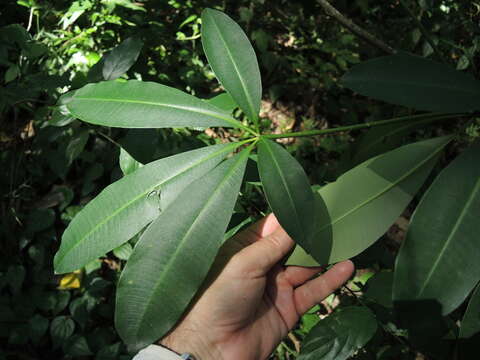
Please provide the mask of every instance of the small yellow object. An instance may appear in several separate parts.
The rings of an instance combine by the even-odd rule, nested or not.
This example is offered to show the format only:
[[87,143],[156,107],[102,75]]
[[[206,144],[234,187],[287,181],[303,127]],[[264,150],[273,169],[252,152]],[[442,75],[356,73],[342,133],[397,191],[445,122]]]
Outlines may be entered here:
[[59,286],[58,289],[63,290],[73,289],[77,289],[80,288],[81,284],[82,272],[78,270],[71,273],[64,275],[60,280]]

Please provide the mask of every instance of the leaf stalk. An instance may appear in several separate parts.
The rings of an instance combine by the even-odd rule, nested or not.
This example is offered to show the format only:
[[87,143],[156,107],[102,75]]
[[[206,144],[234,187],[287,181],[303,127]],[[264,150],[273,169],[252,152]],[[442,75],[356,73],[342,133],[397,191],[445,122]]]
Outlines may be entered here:
[[405,122],[411,120],[430,119],[433,121],[454,117],[464,116],[467,115],[463,113],[447,114],[430,113],[426,114],[399,117],[380,121],[370,122],[348,126],[344,126],[327,129],[311,130],[297,132],[278,134],[262,134],[261,137],[272,139],[286,138],[299,137],[306,137],[331,134],[336,133],[375,127]]

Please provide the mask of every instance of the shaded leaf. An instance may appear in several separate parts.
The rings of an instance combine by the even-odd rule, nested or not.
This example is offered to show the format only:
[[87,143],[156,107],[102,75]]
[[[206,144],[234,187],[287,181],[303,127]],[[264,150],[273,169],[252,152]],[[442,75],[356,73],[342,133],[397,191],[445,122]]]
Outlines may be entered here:
[[281,146],[267,139],[261,139],[258,144],[258,166],[260,176],[268,202],[279,222],[292,239],[305,247],[309,248],[311,239],[315,226],[315,215],[314,211],[315,203],[314,197],[307,177],[302,167],[290,153]]
[[446,65],[407,53],[400,53],[395,55],[377,58],[354,66],[342,79],[342,83],[347,87],[361,94],[395,104],[411,107],[420,110],[442,112],[468,112],[480,109],[480,82],[476,80],[469,74],[458,71]]
[[81,154],[84,149],[89,137],[89,132],[87,131],[83,131],[78,134],[76,134],[67,146],[65,151],[66,155],[67,161],[68,166]]
[[356,307],[352,306],[340,309],[320,322],[312,329],[303,342],[301,351],[298,360],[343,360],[349,358],[356,351],[362,347],[372,338],[376,331],[377,327],[377,322],[372,312],[366,307]]
[[109,53],[105,57],[102,72],[104,80],[114,80],[127,72],[130,68],[137,60],[140,52],[143,46],[142,40],[136,37],[128,38],[116,47]]
[[388,272],[384,271],[376,274],[367,281],[366,285],[366,289],[364,293],[365,297],[385,307],[389,308],[393,307],[392,299],[393,277],[393,272]]
[[57,346],[69,338],[73,333],[75,328],[75,324],[73,320],[68,317],[64,316],[58,316],[53,319],[50,325],[50,333],[53,341]]
[[133,251],[133,249],[131,244],[128,242],[113,250],[113,253],[118,259],[123,260],[128,260]]
[[139,168],[143,166],[143,164],[134,159],[125,149],[121,148],[120,149],[119,160],[119,164],[122,171],[124,175],[127,175],[133,172]]
[[219,11],[211,9],[205,9],[202,13],[202,44],[209,63],[216,76],[225,89],[232,97],[251,121],[257,122],[260,109],[260,104],[262,92],[261,80],[259,68],[255,53],[246,35],[238,24],[225,14]]
[[92,353],[85,337],[80,335],[75,335],[68,339],[63,348],[64,348],[65,353],[69,355],[74,357],[87,356],[92,355]]
[[439,304],[443,315],[450,313],[461,304],[480,278],[480,271],[478,237],[479,228],[478,217],[480,213],[480,141],[477,141],[442,171],[422,198],[414,213],[404,242],[397,257],[394,285],[394,300],[399,302],[412,301],[434,301]]
[[165,209],[190,182],[207,173],[219,163],[224,157],[242,143],[234,143],[211,146],[179,154],[150,163],[105,188],[98,196],[89,203],[76,215],[63,234],[61,246],[54,259],[56,273],[72,272],[127,241],[158,216],[161,209]]
[[89,84],[76,91],[66,106],[73,115],[81,120],[95,124],[113,127],[138,128],[196,127],[209,127],[213,126],[236,127],[243,125],[231,117],[228,113],[193,96],[171,87],[151,82],[143,82],[135,80],[130,80],[125,82],[118,82],[114,81]]
[[238,155],[222,163],[207,175],[197,180],[182,192],[174,203],[164,211],[160,217],[148,227],[137,244],[121,276],[117,292],[115,321],[117,330],[122,338],[134,351],[148,345],[165,335],[180,318],[205,278],[224,239],[224,234],[231,216],[241,183],[249,152],[248,148]]
[[238,106],[229,93],[222,93],[210,99],[206,100],[209,103],[221,109],[230,113],[232,113],[234,109],[236,109]]
[[470,338],[479,333],[480,333],[480,285],[478,285],[474,291],[471,297],[466,310],[461,324],[459,337],[465,339]]
[[[452,137],[441,137],[409,144],[364,162],[341,176],[334,182],[323,187],[319,190],[316,199],[317,230],[314,238],[317,243],[310,249],[310,254],[320,264],[333,263],[350,258],[358,254],[374,243],[378,238],[384,234],[400,215],[414,196],[429,174],[445,145],[451,141]],[[302,265],[292,263],[287,260],[288,265]]]

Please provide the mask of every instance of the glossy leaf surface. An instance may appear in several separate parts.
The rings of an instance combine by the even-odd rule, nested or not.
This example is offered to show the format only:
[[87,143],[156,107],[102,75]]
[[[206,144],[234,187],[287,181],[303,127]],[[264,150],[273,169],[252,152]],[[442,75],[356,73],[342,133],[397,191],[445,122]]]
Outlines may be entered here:
[[150,163],[105,188],[98,196],[85,206],[82,210],[73,220],[63,234],[61,246],[55,257],[54,263],[56,273],[70,272],[80,268],[92,260],[119,246],[131,238],[160,214],[161,209],[165,209],[188,184],[197,178],[209,172],[230,152],[239,144],[228,144],[207,147],[176,155]]
[[248,158],[248,149],[222,163],[207,175],[194,182],[183,191],[172,205],[166,209],[158,219],[149,226],[137,244],[122,274],[117,291],[116,318],[116,327],[123,340],[133,349],[139,349],[162,337],[178,321],[205,278],[224,239],[224,235],[234,207],[243,176],[246,162]]
[[377,58],[354,66],[342,79],[342,83],[347,87],[363,95],[382,100],[388,102],[413,108],[419,110],[442,112],[468,112],[480,109],[480,82],[476,80],[469,74],[458,71],[446,65],[407,53],[401,53],[394,55]]
[[319,322],[309,333],[302,344],[302,349],[298,360],[344,360],[350,357],[356,351],[362,347],[372,338],[376,331],[377,327],[377,322],[372,312],[366,307],[351,306],[340,309]]
[[[452,137],[441,137],[406,145],[394,150],[364,162],[341,176],[334,182],[323,187],[319,190],[316,199],[316,219],[317,225],[314,241],[316,245],[311,248],[310,255],[321,264],[333,263],[350,258],[358,254],[374,243],[379,237],[383,235],[401,214],[425,180],[433,167],[445,145],[450,141]],[[291,265],[302,265],[293,263],[287,261]]]
[[106,55],[103,61],[102,75],[105,80],[114,80],[127,72],[136,61],[143,46],[143,43],[141,39],[134,37],[130,37],[113,49],[110,53]]
[[302,167],[292,155],[284,148],[271,140],[265,139],[261,139],[258,144],[258,166],[260,176],[268,202],[278,220],[287,233],[291,236],[293,240],[309,249],[311,237],[315,226],[315,202],[313,193],[307,177]]
[[76,91],[66,106],[73,116],[89,123],[113,127],[136,128],[198,127],[220,126],[225,127],[237,127],[239,122],[232,118],[230,114],[195,97],[176,89],[158,83],[130,80],[125,82],[110,81],[87,85]]
[[258,64],[254,50],[247,37],[239,25],[225,14],[219,11],[211,9],[205,9],[202,14],[202,44],[209,63],[216,76],[225,89],[239,105],[249,119],[256,122],[258,117],[262,92],[260,72]]
[[423,301],[432,300],[440,304],[442,314],[448,314],[461,304],[480,278],[480,271],[478,235],[480,229],[478,218],[480,211],[480,143],[478,140],[443,170],[425,194],[414,213],[404,242],[397,258],[394,285],[394,301]]

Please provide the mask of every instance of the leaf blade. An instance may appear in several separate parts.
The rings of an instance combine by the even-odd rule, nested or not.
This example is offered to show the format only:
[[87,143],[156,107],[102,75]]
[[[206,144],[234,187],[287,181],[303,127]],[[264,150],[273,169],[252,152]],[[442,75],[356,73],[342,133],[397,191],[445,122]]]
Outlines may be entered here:
[[134,64],[137,60],[144,43],[141,39],[134,37],[129,37],[113,49],[110,53],[105,56],[103,64],[102,73],[104,80],[114,80],[128,71]]
[[238,155],[222,163],[207,175],[193,183],[179,196],[177,201],[162,214],[145,232],[137,244],[127,264],[119,282],[115,320],[117,329],[125,342],[134,349],[142,348],[161,337],[177,322],[202,283],[212,263],[221,244],[238,194],[248,156],[249,148]]
[[138,128],[194,127],[208,127],[212,126],[235,127],[245,127],[241,123],[234,119],[227,113],[205,102],[179,90],[153,82],[143,82],[135,80],[129,80],[125,82],[107,81],[87,85],[75,92],[66,106],[72,115],[88,123],[113,127]]
[[[185,187],[198,176],[202,176],[213,168],[231,151],[241,143],[234,143],[203,148],[176,155],[150,163],[140,168],[107,187],[76,216],[63,234],[61,246],[54,258],[55,272],[60,273],[71,272],[120,245],[131,238],[145,226],[159,215],[159,207],[166,208]],[[159,189],[163,188],[160,199],[158,193],[148,196]]]
[[354,352],[362,347],[372,338],[376,331],[377,327],[377,322],[374,315],[367,307],[350,306],[341,309],[330,315],[325,319],[320,321],[309,333],[304,341],[300,355],[298,360],[344,360],[350,357]]
[[279,145],[267,139],[262,138],[258,144],[258,164],[260,177],[263,185],[268,202],[281,225],[295,241],[308,248],[310,245],[310,239],[314,230],[314,207],[315,205],[313,193],[310,186],[309,181],[302,167],[289,152]]
[[230,94],[247,116],[251,120],[256,124],[258,120],[258,116],[260,109],[261,94],[262,90],[260,73],[258,64],[254,50],[247,37],[239,25],[225,14],[219,11],[211,9],[205,9],[202,13],[202,44],[209,63],[218,79],[225,89]]
[[[480,167],[478,161],[480,154],[480,142],[477,141],[442,171],[427,191],[413,214],[407,235],[397,258],[394,285],[394,300],[398,302],[409,301],[434,300],[442,306],[442,314],[448,314],[461,304],[480,277],[480,266],[477,260],[478,248],[476,244],[478,229],[476,215],[480,212]],[[468,269],[468,271],[458,271],[458,269]],[[428,243],[423,240],[429,238]],[[446,282],[449,286],[445,287]]]
[[[429,174],[444,147],[451,141],[452,137],[447,136],[409,144],[369,160],[363,163],[341,176],[336,181],[321,188],[316,199],[317,228],[315,236],[318,243],[310,249],[310,254],[320,264],[333,263],[350,258],[358,254],[376,241],[395,221],[411,200]],[[292,263],[287,260],[287,265],[302,265]]]
[[400,53],[395,55],[377,58],[354,66],[342,79],[342,83],[347,87],[361,94],[388,102],[414,108],[420,110],[451,113],[458,112],[468,112],[480,109],[478,98],[480,98],[480,83],[468,74],[458,71],[448,66],[407,53]]

